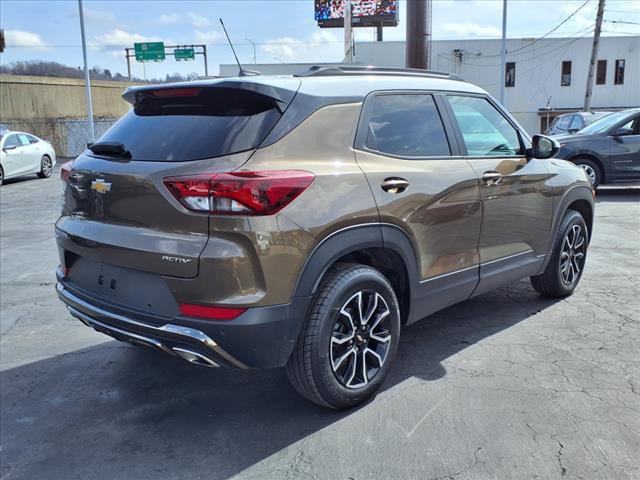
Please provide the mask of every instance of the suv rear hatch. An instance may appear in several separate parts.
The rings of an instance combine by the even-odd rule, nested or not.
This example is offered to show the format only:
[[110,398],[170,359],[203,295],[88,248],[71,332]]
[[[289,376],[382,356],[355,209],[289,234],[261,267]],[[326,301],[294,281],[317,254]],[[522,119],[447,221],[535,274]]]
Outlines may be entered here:
[[[125,92],[124,98],[134,106],[93,145],[73,162],[72,167],[61,174],[66,181],[63,214],[55,226],[64,268],[81,259],[92,262],[98,271],[113,265],[133,270],[191,279],[198,275],[199,256],[208,242],[209,218],[207,214],[190,211],[180,204],[163,183],[166,177],[231,172],[243,165],[278,121],[296,93],[300,81],[292,79],[279,79],[270,81],[222,80],[157,86],[132,87]],[[82,278],[91,278],[84,270]]]

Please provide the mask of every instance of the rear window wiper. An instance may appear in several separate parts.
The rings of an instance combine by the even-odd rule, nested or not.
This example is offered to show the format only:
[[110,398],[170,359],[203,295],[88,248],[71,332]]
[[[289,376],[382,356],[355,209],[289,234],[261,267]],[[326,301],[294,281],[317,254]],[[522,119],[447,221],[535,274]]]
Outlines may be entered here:
[[121,143],[117,142],[100,142],[92,144],[88,147],[94,154],[114,156],[125,158],[131,158],[132,156],[131,152]]

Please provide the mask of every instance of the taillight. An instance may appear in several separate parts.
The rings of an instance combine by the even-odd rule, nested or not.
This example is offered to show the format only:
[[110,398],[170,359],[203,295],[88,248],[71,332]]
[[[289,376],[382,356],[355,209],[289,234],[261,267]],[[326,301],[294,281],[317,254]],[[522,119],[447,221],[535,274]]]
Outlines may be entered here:
[[219,307],[200,305],[179,303],[179,309],[181,314],[186,316],[209,319],[216,320],[231,320],[236,318],[247,310],[246,308],[241,308]]
[[314,176],[311,172],[296,170],[283,170],[279,171],[262,171],[226,173],[165,178],[164,183],[177,200],[189,210],[219,214],[262,215],[271,215],[282,209],[304,191],[313,182]]
[[69,179],[72,169],[72,165],[73,161],[70,161],[65,163],[61,166],[60,173],[61,180],[65,183],[67,183]]

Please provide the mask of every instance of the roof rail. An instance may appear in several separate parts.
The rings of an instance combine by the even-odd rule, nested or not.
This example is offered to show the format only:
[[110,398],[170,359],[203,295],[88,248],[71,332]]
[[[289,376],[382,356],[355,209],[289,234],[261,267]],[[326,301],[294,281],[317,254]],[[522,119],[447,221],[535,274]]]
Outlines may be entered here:
[[406,68],[368,66],[356,65],[337,64],[335,65],[315,65],[304,71],[294,75],[294,77],[313,77],[336,76],[361,75],[384,75],[407,76],[413,76],[437,78],[441,78],[460,81],[465,81],[462,77],[456,74],[446,72]]

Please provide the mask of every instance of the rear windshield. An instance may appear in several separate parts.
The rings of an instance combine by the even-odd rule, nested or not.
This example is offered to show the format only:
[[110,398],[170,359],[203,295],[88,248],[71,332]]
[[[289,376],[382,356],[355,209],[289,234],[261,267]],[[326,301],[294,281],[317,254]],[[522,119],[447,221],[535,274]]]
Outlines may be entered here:
[[187,161],[215,157],[239,152],[256,148],[280,118],[280,113],[274,100],[267,96],[250,91],[219,87],[215,88],[191,88],[175,89],[176,96],[156,96],[151,93],[139,93],[133,109],[126,114],[101,137],[98,142],[119,142],[130,152],[134,160],[151,161]]

